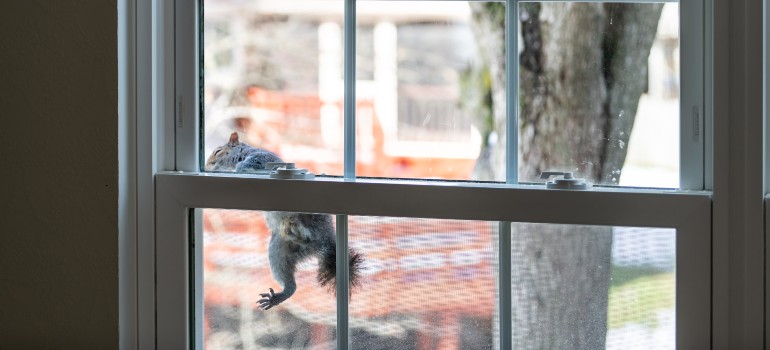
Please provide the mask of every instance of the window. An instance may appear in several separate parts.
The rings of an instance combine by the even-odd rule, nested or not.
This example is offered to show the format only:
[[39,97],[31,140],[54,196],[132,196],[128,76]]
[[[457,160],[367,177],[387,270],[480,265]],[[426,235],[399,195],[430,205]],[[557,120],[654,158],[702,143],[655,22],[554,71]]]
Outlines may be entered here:
[[[711,196],[705,183],[705,126],[703,29],[704,5],[698,1],[628,4],[553,2],[451,2],[465,6],[466,15],[498,7],[506,29],[495,34],[508,38],[501,47],[505,54],[474,73],[498,87],[489,91],[495,110],[489,111],[494,127],[485,131],[456,104],[463,79],[454,65],[457,61],[483,60],[464,51],[475,37],[468,28],[479,23],[437,17],[434,2],[421,2],[395,7],[373,1],[297,1],[297,5],[316,15],[313,28],[295,18],[289,2],[265,2],[265,7],[208,13],[207,2],[158,5],[155,26],[158,56],[153,64],[172,79],[155,81],[156,96],[173,96],[174,103],[158,102],[159,115],[172,110],[176,121],[159,135],[161,147],[173,154],[166,169],[182,172],[156,174],[156,232],[149,245],[156,257],[144,266],[155,277],[141,293],[158,316],[141,319],[158,348],[185,346],[200,348],[209,343],[206,298],[207,225],[207,213],[217,210],[281,211],[335,215],[338,250],[372,240],[388,221],[398,221],[392,239],[408,247],[414,239],[405,226],[453,223],[437,231],[425,230],[429,249],[413,261],[399,260],[402,270],[442,264],[474,267],[450,270],[484,286],[494,286],[482,299],[478,314],[435,315],[422,325],[433,330],[458,329],[455,340],[412,330],[416,344],[459,344],[478,341],[482,346],[508,348],[523,341],[519,332],[532,317],[521,318],[520,297],[530,291],[516,282],[517,268],[550,253],[527,243],[533,238],[548,237],[569,247],[603,246],[609,263],[606,276],[620,276],[627,262],[617,255],[624,231],[635,243],[662,236],[664,254],[633,266],[655,270],[644,283],[664,283],[676,316],[654,322],[673,322],[674,344],[682,348],[708,347],[711,342]],[[614,179],[603,176],[619,169],[599,170],[589,159],[567,156],[561,165],[541,161],[572,150],[568,141],[537,158],[525,147],[540,127],[531,123],[527,98],[541,91],[525,83],[527,74],[546,69],[529,45],[549,43],[527,36],[548,34],[533,22],[556,19],[560,7],[619,14],[635,4],[641,10],[653,7],[679,30],[657,26],[649,32],[681,35],[648,43],[662,69],[681,69],[679,74],[647,71],[645,93],[669,100],[678,93],[677,123],[651,137],[673,135],[663,167],[673,164],[676,179],[657,186],[643,170],[639,182],[623,182],[622,172]],[[274,143],[249,142],[268,148],[286,148],[279,155],[318,174],[315,180],[294,181],[270,179],[260,175],[201,172],[202,159],[218,144],[217,134],[254,128],[249,138],[273,127],[277,123]],[[411,316],[397,313],[360,317],[355,291],[350,305],[344,282],[334,298],[335,331],[308,331],[342,349],[362,343],[361,332],[376,321]],[[574,170],[598,185],[587,191],[547,190],[533,174],[547,170]],[[252,26],[263,28],[266,37],[249,37],[253,40],[317,49],[316,54],[301,55],[249,47],[229,36]],[[417,154],[427,172],[396,172],[412,165],[401,159],[385,170],[366,169],[366,162],[377,158],[376,143],[389,140],[395,145],[383,154],[401,157]],[[608,324],[592,341],[611,347],[618,343],[607,327],[624,325],[610,307],[597,311]],[[471,176],[484,146],[498,147],[485,178]],[[467,237],[484,237],[475,251],[440,249],[442,242]],[[381,129],[382,139],[366,138],[384,112],[391,108],[391,135]],[[451,151],[450,142],[468,154],[453,164],[434,154],[437,145]],[[224,87],[240,85],[229,72],[262,81],[244,85],[240,96],[227,95]],[[233,13],[268,10],[268,4],[277,8],[266,17],[240,23]],[[367,90],[388,89],[389,106],[366,101]],[[440,114],[457,121],[450,130],[469,129],[468,133],[448,133],[444,123],[430,124]],[[618,149],[632,146],[634,135],[616,136],[609,144]],[[584,56],[587,66],[603,67],[605,57]],[[609,280],[601,303],[617,302]],[[552,77],[557,80],[585,81],[565,71]],[[393,75],[393,65],[397,71],[429,72],[428,76]],[[564,123],[548,112],[538,123]],[[396,22],[415,13],[433,19]],[[424,34],[426,44],[447,43],[442,49],[414,42]],[[558,286],[580,288],[580,282],[567,279]],[[263,71],[242,70],[241,59]],[[435,62],[423,57],[450,50]],[[252,257],[232,263],[248,269]],[[578,241],[596,239],[604,233],[604,244]],[[418,119],[411,117],[408,106],[414,102]],[[423,153],[408,142],[426,143]],[[234,1],[222,3],[223,7],[247,5]],[[621,15],[602,23],[623,23]],[[426,280],[426,274],[414,274],[410,280]],[[457,175],[464,159],[466,176]],[[612,118],[628,116],[624,113],[608,113]],[[560,128],[583,130],[567,123]],[[427,181],[431,179],[488,181]],[[602,75],[617,83],[619,76]],[[369,293],[381,286],[371,282]],[[175,46],[161,44],[170,37]],[[466,145],[475,142],[478,153]],[[409,281],[409,272],[398,278]]]

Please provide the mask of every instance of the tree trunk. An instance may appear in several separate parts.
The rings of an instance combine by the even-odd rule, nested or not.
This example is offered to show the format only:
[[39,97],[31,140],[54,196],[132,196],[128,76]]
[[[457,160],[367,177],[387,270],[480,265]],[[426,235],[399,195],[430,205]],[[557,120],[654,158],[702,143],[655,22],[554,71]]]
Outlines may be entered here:
[[482,79],[477,79],[469,90],[475,88],[485,90],[482,94],[474,96],[478,103],[468,103],[481,108],[470,110],[470,115],[476,116],[474,122],[484,138],[481,150],[471,177],[478,180],[484,180],[505,181],[505,162],[506,118],[505,111],[506,99],[505,95],[506,87],[505,52],[505,4],[496,2],[470,2],[474,23],[475,36],[479,46],[482,58],[485,62],[485,67],[477,68],[478,73],[482,74]]
[[512,309],[513,349],[604,349],[606,339],[608,290],[610,279],[610,249],[612,237],[611,229],[602,227],[534,224],[512,224]]
[[[519,77],[519,179],[523,182],[537,182],[539,173],[546,170],[574,171],[596,184],[617,184],[626,154],[628,141],[640,97],[646,85],[647,61],[662,8],[662,4],[520,3],[519,17],[521,33]],[[512,230],[513,348],[532,349],[604,349],[607,327],[607,299],[610,280],[611,228],[605,227],[529,224],[514,224]],[[490,76],[491,113],[475,124],[487,136],[474,173],[478,180],[504,180],[504,171],[501,167],[505,144],[505,76],[504,3],[474,3],[470,4],[474,15],[476,36]]]

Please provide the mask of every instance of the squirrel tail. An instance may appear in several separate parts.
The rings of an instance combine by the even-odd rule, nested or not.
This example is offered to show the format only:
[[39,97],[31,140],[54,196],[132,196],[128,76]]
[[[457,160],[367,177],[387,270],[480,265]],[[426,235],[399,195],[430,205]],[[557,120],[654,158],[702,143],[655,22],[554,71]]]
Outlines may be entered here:
[[[332,245],[331,249],[324,249],[319,256],[319,266],[317,278],[318,282],[321,286],[326,287],[331,291],[336,293],[336,250]],[[364,260],[363,255],[352,249],[349,249],[349,280],[351,289],[358,287],[360,284],[360,277],[362,266]]]

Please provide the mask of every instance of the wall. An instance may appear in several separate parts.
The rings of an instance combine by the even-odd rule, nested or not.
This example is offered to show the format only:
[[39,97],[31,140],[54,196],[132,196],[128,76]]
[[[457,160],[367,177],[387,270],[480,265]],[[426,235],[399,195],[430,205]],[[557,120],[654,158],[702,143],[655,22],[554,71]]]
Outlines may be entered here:
[[117,7],[115,1],[88,0],[60,2],[56,1],[4,1],[0,7],[0,148],[2,155],[0,186],[0,341],[2,348],[118,348],[118,184],[117,141]]

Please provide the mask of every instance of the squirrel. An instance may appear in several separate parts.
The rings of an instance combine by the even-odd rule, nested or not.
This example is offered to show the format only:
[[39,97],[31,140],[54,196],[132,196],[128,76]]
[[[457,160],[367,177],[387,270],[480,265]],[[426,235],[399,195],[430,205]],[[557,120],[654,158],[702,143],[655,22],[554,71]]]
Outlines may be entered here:
[[[282,285],[283,290],[277,293],[272,288],[268,288],[269,292],[259,294],[263,298],[258,301],[262,310],[267,310],[290,298],[295,292],[297,287],[294,276],[297,264],[314,256],[318,258],[318,266],[317,283],[336,293],[336,250],[335,231],[330,214],[311,214],[267,211],[264,213],[267,225],[271,232],[269,247],[269,262],[273,277]],[[205,171],[242,172],[253,172],[266,169],[268,162],[283,162],[279,156],[268,150],[253,147],[240,141],[237,132],[233,132],[226,144],[216,148],[206,161]],[[349,252],[350,289],[359,286],[361,266],[363,262],[363,256],[351,248]]]

